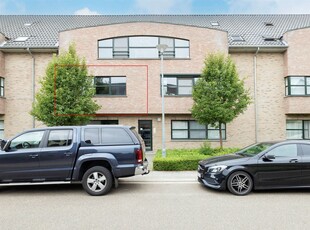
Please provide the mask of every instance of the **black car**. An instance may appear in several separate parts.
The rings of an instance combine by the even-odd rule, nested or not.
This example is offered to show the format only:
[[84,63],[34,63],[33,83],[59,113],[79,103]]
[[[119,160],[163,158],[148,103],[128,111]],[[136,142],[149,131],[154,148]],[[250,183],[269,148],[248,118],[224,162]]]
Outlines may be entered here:
[[199,162],[198,169],[198,181],[204,185],[211,188],[222,190],[228,189],[232,193],[236,195],[245,195],[251,192],[252,189],[269,189],[292,188],[299,188],[310,187],[310,141],[283,141],[281,142],[267,142],[255,144],[245,148],[233,154],[210,158]]

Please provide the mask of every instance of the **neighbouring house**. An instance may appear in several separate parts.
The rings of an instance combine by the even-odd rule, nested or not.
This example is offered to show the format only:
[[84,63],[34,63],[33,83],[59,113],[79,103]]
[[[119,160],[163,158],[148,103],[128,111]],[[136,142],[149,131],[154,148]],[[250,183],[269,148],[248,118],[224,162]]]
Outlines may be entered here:
[[36,92],[40,86],[39,81],[53,55],[67,49],[70,43],[74,42],[79,56],[85,57],[90,72],[94,77],[96,92],[95,98],[102,107],[92,122],[96,124],[122,124],[136,126],[146,143],[148,151],[161,148],[161,115],[162,111],[160,54],[156,47],[159,43],[169,45],[165,51],[163,65],[165,98],[165,124],[167,148],[198,147],[207,139],[217,147],[219,136],[217,128],[198,124],[191,116],[190,109],[192,105],[192,88],[200,74],[207,54],[211,52],[221,52],[231,55],[237,66],[239,72],[251,94],[252,102],[245,112],[233,121],[223,126],[224,146],[232,146],[241,147],[258,141],[286,139],[309,139],[310,129],[310,15],[115,15],[111,16],[101,15],[92,16],[62,15],[0,15],[0,138],[9,138],[21,131],[42,125],[29,114]]

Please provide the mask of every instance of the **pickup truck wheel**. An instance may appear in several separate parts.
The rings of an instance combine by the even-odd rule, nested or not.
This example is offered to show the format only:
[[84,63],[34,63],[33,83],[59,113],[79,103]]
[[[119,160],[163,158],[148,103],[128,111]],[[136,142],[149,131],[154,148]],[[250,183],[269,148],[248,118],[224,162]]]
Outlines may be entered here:
[[107,168],[99,166],[95,166],[87,170],[83,176],[82,180],[82,184],[85,191],[89,194],[95,196],[103,195],[107,194],[110,190],[112,186],[113,182],[112,174],[111,173]]

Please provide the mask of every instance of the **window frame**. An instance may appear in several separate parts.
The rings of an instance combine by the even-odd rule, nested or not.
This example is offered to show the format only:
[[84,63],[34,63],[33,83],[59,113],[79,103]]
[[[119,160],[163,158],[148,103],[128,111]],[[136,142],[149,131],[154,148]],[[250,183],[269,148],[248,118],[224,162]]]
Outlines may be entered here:
[[5,78],[4,77],[0,77],[0,97],[4,97],[5,95]]
[[[190,59],[190,42],[188,39],[173,37],[159,36],[137,35],[134,36],[124,36],[107,38],[98,40],[97,42],[98,56],[97,54],[98,59],[135,59],[160,59],[160,52],[158,51],[156,46],[161,43],[161,39],[172,39],[172,47],[168,47],[168,48],[164,53],[164,59]],[[131,46],[130,43],[130,38],[136,38],[138,37],[153,38],[157,38],[157,43],[152,46],[135,46],[137,45]],[[147,50],[148,49],[152,50],[156,49],[157,54],[156,57],[131,57],[130,51],[134,49],[138,50],[143,49]],[[117,47],[114,41],[118,39],[127,39],[127,47]],[[187,49],[187,57],[177,57],[178,51],[184,50],[182,49]],[[104,49],[108,50],[112,50],[112,55],[108,57],[104,57],[104,55],[100,55]],[[112,40],[106,43],[111,43],[111,45],[100,45],[100,42],[104,41]],[[176,44],[179,40],[188,44],[189,45],[179,44],[181,45]],[[124,51],[117,51],[117,48],[124,48]]]
[[[94,79],[94,86],[96,93],[95,91],[95,96],[127,96],[127,77],[125,76],[95,76]],[[125,80],[125,94],[112,94],[112,78],[124,78]],[[96,78],[109,78],[109,82],[108,87],[109,93],[107,94],[97,94],[97,87],[100,88],[106,87],[104,86],[106,85],[98,86],[96,84]]]
[[[286,139],[290,140],[310,140],[310,135],[309,133],[309,138],[305,138],[306,134],[305,136],[305,130],[309,130],[305,128],[305,123],[308,122],[310,123],[310,120],[294,120],[290,119],[292,120],[286,120]],[[288,129],[287,126],[288,121],[301,121],[302,123],[302,128],[300,129]],[[302,137],[301,139],[299,137],[298,139],[294,138],[288,138],[287,133],[287,131],[301,131]]]
[[[165,97],[169,96],[173,97],[177,97],[192,96],[192,92],[191,94],[179,94],[179,87],[180,89],[179,81],[183,79],[191,79],[192,81],[192,85],[187,87],[185,86],[180,86],[183,87],[190,88],[191,86],[192,91],[197,81],[200,77],[200,75],[198,74],[186,75],[188,74],[183,75],[179,75],[175,74],[173,75],[164,75],[164,82],[166,78],[167,79],[176,79],[176,94],[166,94],[165,92]],[[161,88],[162,84],[162,78],[160,75],[160,95],[162,96]],[[167,88],[167,84],[165,85],[164,86],[164,91],[167,92],[168,86]]]
[[[310,76],[305,76],[291,75],[293,76],[289,76],[285,77],[285,96],[310,96]],[[304,94],[292,94],[292,87],[300,87],[304,88]],[[304,84],[296,84],[292,85],[291,82],[292,78],[298,78],[296,77],[300,78],[304,78]],[[309,86],[309,90],[307,89]]]
[[[208,125],[205,125],[205,129],[192,129],[190,125],[191,122],[195,122],[199,124],[196,120],[171,120],[171,140],[205,140],[218,141],[221,139],[213,138],[209,138],[209,130],[220,130],[217,128],[209,128]],[[173,131],[175,130],[180,130],[187,131],[187,138],[173,138]],[[204,131],[205,133],[205,138],[191,138],[191,131],[198,131],[196,130]],[[187,122],[187,129],[173,129],[173,122]],[[223,129],[222,127],[222,132],[224,132],[224,134],[222,140],[226,140],[227,136],[227,129],[226,124],[223,124],[221,125],[225,127]]]

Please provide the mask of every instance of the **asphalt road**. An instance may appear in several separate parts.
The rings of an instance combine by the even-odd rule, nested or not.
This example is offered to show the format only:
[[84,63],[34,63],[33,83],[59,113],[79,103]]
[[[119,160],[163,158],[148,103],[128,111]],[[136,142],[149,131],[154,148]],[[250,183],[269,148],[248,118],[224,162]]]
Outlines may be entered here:
[[86,194],[80,185],[29,186],[25,187],[0,187],[0,230],[23,229],[107,229],[111,230],[118,229],[145,229],[149,230],[156,229],[187,229],[191,230],[202,229],[239,229],[265,229],[296,229],[301,230],[310,228],[310,189],[296,190],[255,192],[245,197],[238,197],[225,192],[214,191],[206,188],[195,182],[126,182],[122,181],[117,189],[113,189],[107,196],[93,197]]

